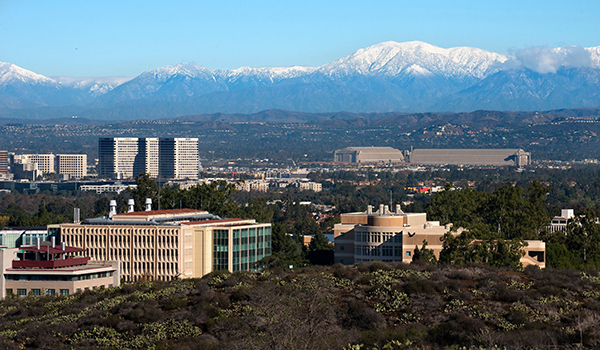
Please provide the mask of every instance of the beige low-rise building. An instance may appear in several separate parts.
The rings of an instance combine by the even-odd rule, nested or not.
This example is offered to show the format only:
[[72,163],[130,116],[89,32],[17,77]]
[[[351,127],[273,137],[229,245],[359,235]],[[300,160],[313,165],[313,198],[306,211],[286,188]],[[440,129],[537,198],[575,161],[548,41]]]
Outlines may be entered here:
[[527,240],[524,242],[528,245],[524,247],[523,246],[524,256],[520,259],[520,263],[525,267],[531,265],[535,265],[545,269],[546,265],[545,242],[538,240]]
[[426,213],[404,213],[397,204],[395,212],[390,211],[387,205],[380,205],[379,210],[375,212],[370,205],[366,212],[361,212],[341,214],[341,223],[334,225],[335,255],[334,259],[335,263],[351,264],[368,261],[379,260],[386,262],[411,262],[413,257],[414,249],[423,245],[423,241],[427,241],[427,248],[432,250],[438,259],[442,248],[442,243],[440,239],[451,229],[451,225],[440,226],[438,221],[427,221]]
[[176,209],[123,213],[101,218],[89,219],[76,223],[71,223],[49,226],[49,232],[70,245],[83,248],[85,255],[91,257],[92,261],[103,261],[114,260],[119,261],[124,281],[130,282],[142,279],[165,280],[184,278],[200,277],[215,270],[227,270],[231,271],[254,270],[256,262],[271,254],[271,224],[236,218],[222,219],[205,211],[192,209]]
[[[341,214],[341,223],[334,225],[335,256],[334,263],[350,264],[378,260],[385,262],[401,262],[408,263],[412,262],[415,248],[421,248],[425,241],[427,244],[427,249],[431,249],[438,260],[443,247],[442,237],[449,232],[455,235],[461,234],[463,228],[451,232],[452,224],[440,225],[438,221],[427,221],[426,213],[404,213],[397,204],[395,212],[390,211],[387,205],[380,205],[379,210],[375,212],[370,205],[366,212],[358,212]],[[524,254],[520,261],[523,266],[535,265],[545,269],[545,242],[529,239],[526,246],[522,248]]]
[[0,270],[2,274],[0,280],[0,298],[4,298],[8,295],[17,295],[21,296],[30,295],[65,295],[102,288],[107,288],[120,285],[120,277],[119,266],[117,262],[91,262],[89,257],[81,256],[83,249],[67,246],[63,244],[53,245],[49,242],[42,243],[35,246],[26,246],[19,248],[12,248],[0,249]]

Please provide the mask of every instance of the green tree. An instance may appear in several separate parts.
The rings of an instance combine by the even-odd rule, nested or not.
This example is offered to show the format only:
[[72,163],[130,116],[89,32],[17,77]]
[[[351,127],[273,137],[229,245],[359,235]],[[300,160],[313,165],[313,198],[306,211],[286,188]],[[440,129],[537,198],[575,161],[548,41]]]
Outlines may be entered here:
[[136,183],[137,187],[134,189],[128,187],[127,192],[131,195],[135,202],[135,211],[141,211],[145,210],[145,202],[146,198],[152,199],[153,206],[156,207],[152,209],[158,209],[158,194],[159,190],[156,181],[150,177],[150,175],[144,172],[139,174],[136,178]]
[[307,257],[312,264],[319,265],[330,265],[333,263],[334,253],[334,248],[332,244],[330,244],[329,240],[324,236],[322,232],[318,231],[311,240],[308,247]]
[[437,258],[436,258],[433,250],[427,248],[427,241],[423,239],[423,244],[420,250],[417,245],[415,248],[412,260],[414,262],[418,261],[427,263],[428,264],[436,264],[437,262]]

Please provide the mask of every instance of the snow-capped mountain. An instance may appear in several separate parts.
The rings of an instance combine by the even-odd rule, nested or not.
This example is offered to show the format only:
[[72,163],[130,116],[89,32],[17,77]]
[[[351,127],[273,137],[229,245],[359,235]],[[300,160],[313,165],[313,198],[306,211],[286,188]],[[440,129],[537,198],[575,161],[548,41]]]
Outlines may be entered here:
[[446,49],[417,41],[402,43],[392,42],[385,42],[357,51],[353,54],[326,65],[319,67],[320,71],[331,76],[338,76],[359,74],[366,75],[398,76],[403,74],[422,75],[437,75],[457,79],[482,78],[490,73],[490,71],[496,71],[492,67],[507,60],[505,56],[475,48],[461,47]]
[[64,87],[85,91],[93,96],[99,96],[134,78],[132,77],[51,77],[57,82]]
[[361,49],[345,57],[318,67],[243,67],[231,70],[214,70],[192,63],[184,63],[149,70],[134,78],[48,78],[7,63],[0,63],[0,106],[16,109],[50,106],[77,106],[91,117],[127,118],[154,118],[188,114],[215,113],[252,113],[267,109],[284,109],[305,112],[324,112],[342,110],[356,112],[415,111],[463,111],[488,108],[512,110],[600,106],[600,46],[589,48],[575,47],[555,48],[539,47],[516,51],[511,57],[471,47],[442,48],[418,41],[402,43],[386,42]]
[[50,78],[33,72],[10,63],[0,62],[0,106],[16,109],[32,107],[78,105],[89,103],[97,96],[102,95],[119,85],[131,79],[126,77],[83,78],[63,77]]

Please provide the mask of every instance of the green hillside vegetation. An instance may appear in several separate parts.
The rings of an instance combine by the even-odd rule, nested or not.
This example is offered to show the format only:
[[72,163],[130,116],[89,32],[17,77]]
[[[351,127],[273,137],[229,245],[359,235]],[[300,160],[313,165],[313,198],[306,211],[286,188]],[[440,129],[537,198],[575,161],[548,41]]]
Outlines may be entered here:
[[600,309],[600,278],[597,273],[563,270],[529,268],[521,272],[478,266],[461,267],[446,265],[431,266],[423,263],[390,265],[374,261],[351,266],[312,267],[291,271],[278,268],[258,273],[239,273],[214,272],[202,278],[162,282],[144,282],[67,296],[10,298],[0,302],[0,349],[11,349],[301,349],[532,348],[575,348],[582,345],[591,348],[600,346],[600,325],[597,320]]

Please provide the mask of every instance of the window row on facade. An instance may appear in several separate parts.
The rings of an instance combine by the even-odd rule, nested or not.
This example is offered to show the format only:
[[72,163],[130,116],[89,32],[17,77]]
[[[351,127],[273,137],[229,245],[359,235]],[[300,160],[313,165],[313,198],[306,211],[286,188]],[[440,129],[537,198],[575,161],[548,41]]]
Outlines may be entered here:
[[394,246],[382,245],[378,246],[360,245],[355,245],[355,255],[365,256],[382,257],[397,257],[402,258],[402,246]]
[[29,275],[9,274],[5,275],[5,279],[9,281],[78,281],[109,277],[113,277],[113,272],[103,272],[99,273],[80,275],[71,276],[61,275]]
[[402,244],[402,232],[363,232],[357,231],[355,234],[355,242],[370,243],[378,243],[389,242],[398,243]]

